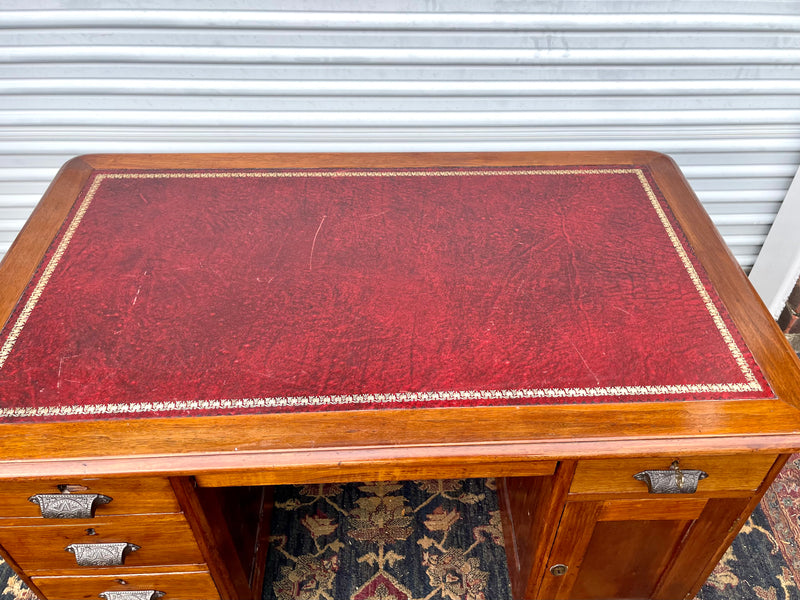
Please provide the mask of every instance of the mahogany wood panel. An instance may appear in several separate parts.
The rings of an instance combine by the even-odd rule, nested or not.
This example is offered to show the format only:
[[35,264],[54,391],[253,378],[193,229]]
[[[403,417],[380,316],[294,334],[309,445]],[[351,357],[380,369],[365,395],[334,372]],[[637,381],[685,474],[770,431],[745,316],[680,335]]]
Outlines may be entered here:
[[97,504],[95,515],[99,517],[110,515],[159,513],[175,513],[181,511],[167,478],[142,478],[90,478],[64,478],[52,480],[9,481],[3,483],[0,493],[0,517],[29,517],[38,519],[43,523],[52,523],[52,520],[42,520],[39,506],[27,500],[37,494],[60,494],[59,485],[68,485],[72,493],[85,494],[97,493],[113,498],[109,504]]
[[[602,509],[602,502],[568,502],[562,514],[556,538],[546,564],[548,571],[545,572],[537,598],[544,600],[562,600],[569,599],[572,588],[577,580],[586,551],[591,541],[598,517]],[[564,565],[568,568],[563,575],[557,576],[548,570],[557,565]]]
[[153,573],[120,572],[104,575],[61,577],[35,577],[33,580],[45,596],[41,600],[73,600],[96,599],[100,593],[107,591],[156,590],[164,592],[163,600],[214,600],[220,598],[208,572],[176,571],[175,572]]
[[713,506],[741,506],[747,503],[746,499],[713,499],[668,496],[657,499],[590,501],[568,501],[546,566],[564,564],[569,568],[564,576],[557,576],[547,571],[538,598],[580,600],[618,598],[650,598],[665,571],[670,568],[678,551],[686,545],[687,533],[697,546],[691,549],[695,563],[688,569],[690,581],[676,579],[673,593],[679,591],[681,598],[689,587],[694,571],[701,569],[715,549],[715,537],[703,537],[704,533],[713,534],[719,525]]
[[625,500],[608,500],[604,501],[597,521],[650,520],[661,520],[670,519],[690,521],[699,518],[709,500],[705,498],[681,498],[673,496],[668,497]]
[[516,599],[534,597],[543,575],[543,564],[552,545],[566,495],[575,467],[574,461],[566,461],[559,464],[558,468],[552,476],[530,477],[510,477],[498,479],[498,498],[503,522],[504,538],[513,594]]
[[254,591],[250,589],[251,573],[246,570],[251,565],[242,565],[235,543],[228,526],[220,491],[214,488],[199,488],[191,477],[175,477],[171,481],[176,494],[196,537],[196,542],[208,565],[221,597],[226,600],[247,600],[254,597]]
[[[528,458],[511,461],[493,461],[488,457],[475,458],[469,457],[462,460],[445,459],[432,463],[426,460],[424,465],[410,460],[384,461],[377,460],[365,465],[352,464],[321,465],[291,477],[291,483],[298,484],[327,483],[361,481],[398,481],[416,479],[459,479],[471,477],[534,476],[551,475],[556,469],[557,461],[551,460],[532,461]],[[230,471],[215,473],[200,473],[195,477],[200,487],[213,487],[255,485],[275,485],[289,482],[280,468],[270,470]]]
[[752,498],[754,491],[740,490],[726,490],[718,492],[699,492],[689,495],[680,494],[676,495],[651,495],[646,491],[634,493],[616,493],[612,495],[606,494],[582,494],[578,496],[570,496],[571,499],[585,501],[605,501],[612,497],[616,501],[644,501],[648,499],[669,499],[670,497],[678,499],[690,497],[702,501],[712,498]]
[[[135,422],[100,422],[24,425],[30,437],[44,436],[35,449],[20,434],[20,425],[0,425],[0,449],[9,461],[0,468],[0,477],[22,479],[37,475],[55,477],[94,474],[139,474],[202,473],[269,469],[277,473],[273,483],[289,483],[309,477],[319,468],[361,471],[364,465],[376,461],[403,461],[408,467],[430,465],[444,458],[489,463],[579,457],[658,455],[680,443],[682,451],[694,454],[748,452],[763,450],[794,452],[800,444],[797,433],[787,433],[798,418],[798,411],[783,404],[738,401],[628,405],[543,407],[513,410],[489,408],[362,412],[328,414],[158,419]],[[61,439],[81,439],[81,446],[65,446]]]
[[242,568],[247,575],[249,584],[254,598],[260,598],[265,566],[266,552],[268,544],[273,487],[247,486],[245,487],[234,487],[216,490],[204,490],[200,493],[209,493],[217,500],[238,556]]
[[255,599],[260,598],[259,594],[263,592],[263,587],[266,574],[266,565],[270,542],[271,526],[274,504],[274,488],[265,486],[262,498],[263,502],[258,523],[258,530],[256,536],[256,546],[251,565],[249,583]]
[[724,539],[729,530],[733,527],[749,502],[744,499],[710,499],[702,514],[689,531],[674,564],[661,582],[653,597],[664,600],[685,597],[690,593],[691,586],[690,582],[698,578],[704,572],[707,565],[711,562],[720,539]]
[[[776,459],[777,455],[763,454],[749,454],[751,455],[728,456],[680,457],[680,468],[684,470],[699,469],[709,474],[708,478],[701,480],[698,485],[698,493],[713,493],[729,490],[743,490],[754,491],[760,486]],[[633,478],[635,474],[645,470],[669,470],[671,459],[645,457],[641,458],[579,461],[570,491],[570,495],[636,492],[647,492],[646,484]]]
[[[761,499],[791,455],[781,455],[775,462],[757,492],[748,499],[738,501],[730,499],[723,503],[721,499],[708,507],[711,522],[716,524],[716,531],[701,528],[690,531],[691,538],[684,551],[676,559],[670,570],[661,581],[654,597],[663,600],[679,596],[685,591],[686,598],[693,598],[698,592]],[[696,568],[697,577],[694,583],[690,585],[687,575]],[[709,549],[715,540],[710,536],[717,534],[717,549]],[[727,520],[729,527],[725,529]]]
[[690,521],[673,519],[663,520],[642,520],[601,521],[595,528],[575,583],[567,597],[573,600],[637,599],[650,597],[660,576],[690,525]]
[[[130,553],[125,557],[124,564],[129,567],[139,567],[153,565],[199,564],[204,562],[188,524],[182,515],[155,515],[137,516],[109,516],[95,519],[91,522],[70,523],[66,521],[58,524],[32,525],[29,518],[23,524],[7,525],[0,528],[0,543],[13,558],[22,570],[32,575],[52,574],[56,571],[77,574],[91,569],[77,565],[75,555],[64,549],[72,543],[112,543],[127,542],[140,546],[139,550]],[[10,519],[6,523],[21,523]]]

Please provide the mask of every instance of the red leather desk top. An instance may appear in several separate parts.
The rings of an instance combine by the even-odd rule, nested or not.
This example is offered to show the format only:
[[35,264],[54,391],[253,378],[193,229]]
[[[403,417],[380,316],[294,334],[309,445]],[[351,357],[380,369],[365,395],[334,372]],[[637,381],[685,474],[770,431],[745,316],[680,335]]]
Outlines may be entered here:
[[0,420],[54,420],[357,409],[765,398],[774,397],[645,167],[564,168],[416,169],[402,171],[302,170],[96,172],[87,184],[0,337]]

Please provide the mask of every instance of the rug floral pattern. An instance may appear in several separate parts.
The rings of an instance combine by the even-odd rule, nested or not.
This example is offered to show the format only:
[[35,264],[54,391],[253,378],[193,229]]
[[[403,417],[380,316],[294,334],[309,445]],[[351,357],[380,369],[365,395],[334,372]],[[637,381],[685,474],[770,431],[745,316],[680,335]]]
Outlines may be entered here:
[[0,561],[0,599],[5,600],[37,600],[36,597],[8,566],[1,558]]
[[698,596],[698,600],[800,600],[800,552],[797,547],[800,542],[800,455],[795,455],[787,464],[767,492],[760,504],[710,577]]
[[302,486],[278,488],[274,510],[288,512],[288,518],[273,519],[272,544],[264,596],[270,600],[496,600],[511,597],[494,480],[429,481]]
[[[466,480],[288,486],[276,488],[275,513],[263,600],[511,600],[494,480]],[[696,600],[800,600],[800,551],[800,456],[795,456],[781,473],[698,595]],[[14,573],[0,559],[0,600],[37,600]]]
[[697,600],[800,600],[800,591],[797,586],[797,581],[779,547],[775,535],[770,529],[763,509],[759,506],[741,531],[697,596]]

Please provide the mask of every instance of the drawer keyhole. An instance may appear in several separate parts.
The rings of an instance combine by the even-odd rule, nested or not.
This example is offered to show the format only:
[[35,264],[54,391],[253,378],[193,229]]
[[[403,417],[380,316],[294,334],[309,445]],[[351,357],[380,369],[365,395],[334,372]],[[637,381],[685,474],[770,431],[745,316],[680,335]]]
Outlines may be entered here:
[[90,489],[88,487],[78,484],[58,484],[57,487],[60,493],[65,494],[84,492],[88,491]]
[[93,528],[87,528],[86,531],[86,535],[91,536],[93,536],[98,535],[95,529]]

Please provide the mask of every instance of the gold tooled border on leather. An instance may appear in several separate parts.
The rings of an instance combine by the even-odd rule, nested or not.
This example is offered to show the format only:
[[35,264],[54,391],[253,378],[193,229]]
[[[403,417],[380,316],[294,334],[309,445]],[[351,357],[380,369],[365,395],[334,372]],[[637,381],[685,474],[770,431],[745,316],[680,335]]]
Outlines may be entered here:
[[462,170],[408,171],[265,171],[113,173],[97,173],[29,297],[19,314],[0,350],[0,370],[4,366],[17,340],[101,185],[107,179],[130,179],[201,178],[370,177],[559,175],[635,174],[644,190],[682,264],[723,340],[745,379],[745,383],[683,384],[647,386],[622,386],[583,388],[560,388],[377,393],[373,394],[333,395],[126,403],[65,406],[0,408],[0,418],[148,413],[152,412],[224,410],[313,406],[350,406],[392,403],[422,403],[485,400],[546,399],[670,395],[681,395],[697,393],[741,393],[764,391],[705,287],[690,257],[657,197],[642,168],[546,169],[467,169]]

